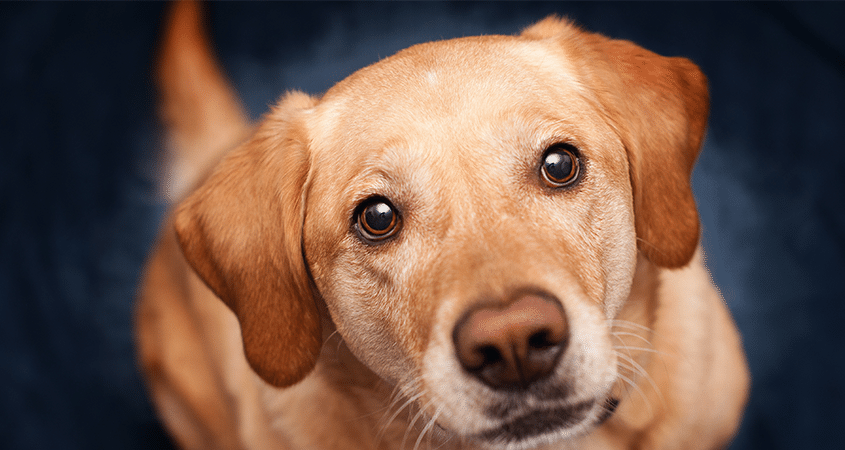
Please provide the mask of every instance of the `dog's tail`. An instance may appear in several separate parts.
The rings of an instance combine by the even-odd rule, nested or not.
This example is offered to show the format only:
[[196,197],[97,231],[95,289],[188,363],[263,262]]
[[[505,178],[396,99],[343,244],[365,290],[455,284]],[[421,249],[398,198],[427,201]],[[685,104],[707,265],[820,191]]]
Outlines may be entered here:
[[159,92],[160,115],[165,127],[165,143],[163,193],[168,201],[175,202],[182,198],[219,159],[226,151],[245,138],[250,129],[249,120],[236,94],[223,73],[221,67],[213,53],[208,31],[205,27],[203,7],[195,1],[180,0],[172,3],[166,22],[155,69],[155,77]]

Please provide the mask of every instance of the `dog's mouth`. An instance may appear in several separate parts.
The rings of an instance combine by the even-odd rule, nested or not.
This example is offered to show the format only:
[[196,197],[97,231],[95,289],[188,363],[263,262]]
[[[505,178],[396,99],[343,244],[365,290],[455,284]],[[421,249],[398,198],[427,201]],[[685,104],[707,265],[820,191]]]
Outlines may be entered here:
[[[611,417],[618,405],[618,400],[611,398],[604,400],[599,408],[596,400],[589,400],[565,406],[532,411],[507,420],[497,427],[477,434],[476,438],[483,441],[503,445],[523,444],[529,441],[546,437],[551,438],[558,436],[575,436],[603,423]],[[598,416],[593,412],[598,410]]]

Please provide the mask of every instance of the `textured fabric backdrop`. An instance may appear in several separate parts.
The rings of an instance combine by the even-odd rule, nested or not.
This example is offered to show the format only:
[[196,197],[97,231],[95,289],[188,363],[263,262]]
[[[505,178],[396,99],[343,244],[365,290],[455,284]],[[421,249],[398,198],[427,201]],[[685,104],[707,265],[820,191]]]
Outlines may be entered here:
[[[319,93],[355,70],[416,42],[484,33],[512,33],[552,12],[569,16],[590,29],[633,41],[664,55],[686,55],[698,63],[711,80],[712,109],[707,141],[694,177],[709,265],[743,333],[754,381],[750,404],[734,449],[841,449],[843,426],[845,287],[845,44],[844,4],[577,4],[555,3],[212,4],[209,16],[219,55],[255,118],[288,88]],[[158,138],[150,70],[164,6],[160,4],[4,4],[0,8],[0,447],[15,449],[156,449],[170,446],[148,403],[134,360],[130,326],[134,289],[165,206],[156,198],[154,178]]]

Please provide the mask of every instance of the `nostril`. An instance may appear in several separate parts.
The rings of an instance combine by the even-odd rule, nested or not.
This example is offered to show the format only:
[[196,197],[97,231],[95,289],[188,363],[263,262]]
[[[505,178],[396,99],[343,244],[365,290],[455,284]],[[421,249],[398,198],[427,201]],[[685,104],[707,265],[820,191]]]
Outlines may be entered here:
[[[459,358],[464,368],[470,372],[478,371],[486,367],[493,366],[501,362],[505,359],[500,350],[493,345],[478,345],[477,347],[466,350]],[[458,355],[461,355],[460,350]]]
[[533,334],[529,337],[528,342],[529,347],[540,350],[552,347],[557,344],[552,342],[549,338],[549,332],[544,330]]
[[489,365],[497,363],[503,360],[504,358],[501,352],[495,347],[490,345],[479,347],[479,352],[482,357],[482,365]]
[[532,349],[540,351],[558,347],[566,347],[568,336],[565,329],[552,330],[548,329],[544,329],[533,333],[528,338],[527,343],[529,347],[529,351]]

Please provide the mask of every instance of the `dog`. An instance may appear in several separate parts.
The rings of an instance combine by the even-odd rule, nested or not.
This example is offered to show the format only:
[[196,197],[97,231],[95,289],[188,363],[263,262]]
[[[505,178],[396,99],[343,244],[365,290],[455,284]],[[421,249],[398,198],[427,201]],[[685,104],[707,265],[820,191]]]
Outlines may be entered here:
[[709,97],[705,75],[688,59],[663,57],[630,43],[586,32],[564,19],[550,16],[514,36],[470,37],[416,45],[358,71],[317,97],[288,92],[257,125],[251,125],[215,60],[196,4],[178,1],[170,15],[157,68],[171,160],[168,197],[178,204],[166,221],[142,279],[135,320],[139,356],[155,406],[178,445],[185,449],[712,449],[726,446],[739,426],[749,387],[749,375],[739,334],[704,265],[690,176],[705,134]]

